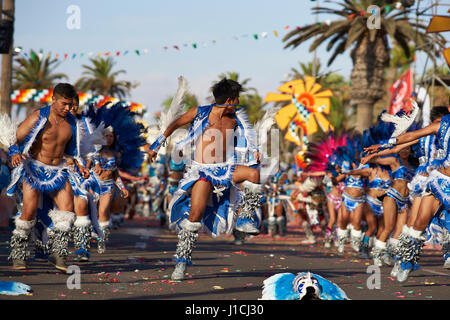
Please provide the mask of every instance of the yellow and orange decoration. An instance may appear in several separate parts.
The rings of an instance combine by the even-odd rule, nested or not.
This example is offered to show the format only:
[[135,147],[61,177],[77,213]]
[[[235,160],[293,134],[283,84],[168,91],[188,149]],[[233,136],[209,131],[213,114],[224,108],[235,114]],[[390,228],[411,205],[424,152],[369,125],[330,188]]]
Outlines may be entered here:
[[280,86],[277,90],[283,93],[268,93],[264,102],[290,102],[289,104],[281,108],[275,116],[275,120],[278,126],[283,130],[288,129],[285,135],[285,139],[298,145],[306,149],[307,140],[307,136],[313,134],[318,131],[319,125],[323,131],[333,130],[333,128],[324,114],[329,114],[330,110],[330,97],[333,95],[331,90],[322,90],[322,86],[316,82],[316,78],[309,76],[305,76],[305,78],[287,82]]

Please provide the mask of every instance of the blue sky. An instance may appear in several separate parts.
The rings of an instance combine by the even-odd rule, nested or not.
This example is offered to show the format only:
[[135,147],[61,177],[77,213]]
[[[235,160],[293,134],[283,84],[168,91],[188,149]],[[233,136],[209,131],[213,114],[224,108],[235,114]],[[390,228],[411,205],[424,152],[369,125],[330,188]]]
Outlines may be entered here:
[[[59,65],[57,71],[66,73],[73,84],[81,75],[82,65],[88,63],[88,53],[130,51],[126,56],[121,55],[115,59],[117,69],[123,69],[128,72],[120,77],[125,80],[140,82],[140,86],[133,90],[131,100],[146,104],[150,113],[159,110],[163,100],[175,92],[179,75],[185,76],[189,83],[191,91],[199,97],[201,103],[206,103],[211,84],[223,72],[238,72],[241,78],[251,78],[249,86],[256,88],[261,96],[276,90],[292,67],[299,68],[299,62],[311,62],[314,54],[308,51],[308,43],[294,50],[284,49],[281,39],[286,33],[285,26],[295,27],[315,22],[316,17],[310,9],[318,2],[307,0],[191,0],[187,1],[139,0],[120,1],[116,0],[16,0],[15,46],[22,46],[25,51],[42,49],[44,54],[69,53],[69,57]],[[351,60],[348,54],[343,54],[327,69],[349,77],[352,67]],[[70,16],[66,11],[71,4],[80,7],[80,29],[69,29],[66,23]],[[324,45],[317,50],[317,55],[324,66],[330,55]],[[148,53],[137,56],[134,49],[148,49]],[[83,57],[72,58],[71,53],[84,53]],[[419,70],[425,59],[419,56],[418,62]],[[330,18],[321,15],[318,20],[323,22]],[[191,43],[197,43],[199,48],[193,49]],[[261,32],[267,32],[267,37],[261,38]],[[258,41],[253,38],[254,33],[259,34]],[[277,38],[273,33],[274,29],[280,33]],[[447,9],[441,8],[440,13],[444,15]],[[181,50],[173,49],[176,44]]]

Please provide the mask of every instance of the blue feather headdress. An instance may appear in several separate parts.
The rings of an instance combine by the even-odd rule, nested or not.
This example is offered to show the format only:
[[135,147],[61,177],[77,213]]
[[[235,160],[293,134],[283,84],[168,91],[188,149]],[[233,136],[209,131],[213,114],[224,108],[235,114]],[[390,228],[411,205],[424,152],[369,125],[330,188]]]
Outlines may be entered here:
[[333,154],[333,157],[331,157],[336,165],[341,168],[342,172],[346,172],[352,169],[353,162],[357,167],[359,164],[358,158],[357,158],[362,150],[362,140],[361,136],[357,134],[353,134],[353,135],[347,138],[347,142],[345,146],[341,146],[337,148]]
[[140,169],[144,159],[144,153],[139,149],[146,144],[146,140],[141,136],[145,128],[141,123],[136,122],[135,118],[135,113],[131,112],[122,102],[119,102],[114,104],[108,103],[98,108],[91,104],[86,107],[83,111],[83,115],[92,119],[93,123],[98,127],[102,122],[105,127],[112,127],[116,138],[115,144],[116,146],[116,151],[120,152],[121,160],[118,167],[130,171],[136,171]]

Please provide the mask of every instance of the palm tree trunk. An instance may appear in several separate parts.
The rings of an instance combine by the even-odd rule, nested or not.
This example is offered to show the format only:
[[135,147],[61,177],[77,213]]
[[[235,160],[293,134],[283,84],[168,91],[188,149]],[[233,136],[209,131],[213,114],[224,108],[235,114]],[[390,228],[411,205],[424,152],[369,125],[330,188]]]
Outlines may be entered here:
[[389,62],[389,52],[386,37],[378,34],[372,43],[369,39],[369,35],[364,36],[352,52],[353,68],[351,75],[352,86],[350,94],[353,101],[357,106],[357,120],[356,129],[361,132],[366,129],[372,124],[373,118],[373,107],[378,100],[386,94],[384,90],[384,71]]
[[373,104],[369,103],[359,103],[357,106],[357,110],[356,119],[357,121],[356,126],[356,130],[362,132],[366,129],[370,127],[372,125],[373,115]]

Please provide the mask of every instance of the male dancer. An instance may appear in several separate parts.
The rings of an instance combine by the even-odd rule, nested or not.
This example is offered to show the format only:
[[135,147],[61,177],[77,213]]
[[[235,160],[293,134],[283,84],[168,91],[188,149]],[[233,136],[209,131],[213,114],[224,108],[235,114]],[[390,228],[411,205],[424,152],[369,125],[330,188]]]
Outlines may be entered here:
[[[228,79],[224,79],[213,86],[212,90],[216,103],[208,106],[193,108],[171,123],[161,136],[150,146],[149,155],[151,160],[155,159],[159,148],[174,131],[184,125],[192,123],[187,136],[178,146],[194,145],[194,160],[190,162],[187,170],[169,206],[169,212],[170,227],[180,229],[178,236],[179,240],[176,252],[176,266],[172,276],[173,281],[183,279],[186,266],[191,264],[191,254],[198,237],[198,232],[203,224],[213,237],[232,232],[235,223],[234,214],[237,210],[238,193],[234,185],[241,183],[245,190],[241,200],[243,204],[240,209],[240,216],[252,217],[255,209],[259,206],[262,189],[259,183],[259,170],[245,166],[249,153],[254,152],[256,144],[251,134],[250,129],[241,112],[236,112],[236,108],[239,103],[240,84]],[[237,134],[237,146],[233,143]]]
[[[12,165],[16,167],[13,171],[10,185],[7,192],[10,196],[17,192],[23,194],[23,205],[21,213],[15,220],[16,226],[10,242],[11,250],[9,258],[13,260],[14,270],[26,269],[27,247],[30,232],[36,221],[36,212],[38,208],[40,196],[44,194],[50,196],[57,208],[49,211],[48,215],[53,223],[53,230],[49,233],[50,253],[50,261],[58,270],[67,271],[64,259],[68,252],[68,244],[70,232],[74,218],[74,209],[72,189],[68,179],[67,169],[63,161],[64,154],[71,156],[75,155],[76,143],[76,127],[75,120],[69,111],[72,107],[76,92],[72,85],[65,83],[60,83],[54,88],[51,105],[40,109],[32,113],[19,125],[15,134],[10,134],[8,146]],[[80,170],[85,178],[89,177],[89,172],[80,166]],[[15,132],[14,128],[9,132]]]

